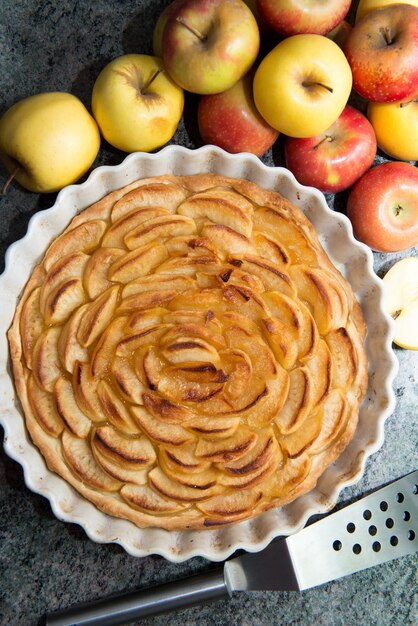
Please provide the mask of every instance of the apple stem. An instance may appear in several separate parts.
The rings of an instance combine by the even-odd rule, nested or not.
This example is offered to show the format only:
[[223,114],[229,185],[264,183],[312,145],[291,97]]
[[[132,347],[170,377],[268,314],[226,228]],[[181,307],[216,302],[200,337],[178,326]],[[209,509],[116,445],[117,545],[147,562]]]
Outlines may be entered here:
[[4,184],[1,191],[2,195],[5,195],[10,185],[18,173],[20,171],[21,167],[20,165],[16,165],[16,166],[12,171],[7,179]]
[[325,142],[331,142],[333,141],[333,137],[328,135],[326,135],[319,143],[314,146],[313,147],[314,150],[316,150]]
[[390,34],[390,30],[389,27],[384,27],[386,28],[381,28],[380,30],[387,45],[391,45],[393,41],[393,40]]
[[331,93],[333,93],[333,88],[330,87],[322,83],[313,82],[307,81],[306,81],[302,83],[303,88],[304,87],[309,87],[307,88],[318,86],[323,88],[327,90]]
[[157,69],[151,76],[149,80],[144,84],[140,90],[141,95],[144,95],[148,89],[154,81],[159,74],[163,72],[163,70],[161,69]]
[[403,108],[413,103],[416,104],[418,104],[418,99],[412,99],[412,100],[405,102],[400,103],[400,108]]
[[395,320],[396,320],[402,312],[402,310],[398,310],[391,314],[391,315],[394,321]]
[[184,26],[198,38],[202,41],[206,40],[206,36],[201,33],[201,32],[186,21],[184,17],[180,16],[178,16],[175,20]]

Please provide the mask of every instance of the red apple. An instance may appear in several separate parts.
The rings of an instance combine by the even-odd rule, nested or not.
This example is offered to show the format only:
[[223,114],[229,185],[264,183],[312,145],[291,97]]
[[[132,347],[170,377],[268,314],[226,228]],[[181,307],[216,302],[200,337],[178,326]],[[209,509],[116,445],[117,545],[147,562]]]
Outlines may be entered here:
[[262,18],[270,27],[284,36],[288,36],[298,34],[316,34],[325,35],[337,26],[337,24],[343,20],[347,13],[351,4],[351,0],[325,0],[314,2],[311,0],[257,0],[257,7]]
[[201,96],[198,107],[198,123],[203,142],[216,145],[231,153],[248,152],[261,156],[270,148],[279,136],[279,132],[271,127],[258,112],[255,106],[252,93],[252,74],[248,74],[229,89],[219,94]]
[[321,134],[310,138],[295,138],[287,137],[285,141],[285,152],[286,164],[300,183],[318,188],[324,192],[339,192],[351,186],[369,169],[373,162],[376,154],[376,137],[372,126],[365,116],[353,107],[347,105],[334,124]]
[[410,248],[418,244],[418,169],[409,163],[394,161],[377,165],[364,174],[354,186],[349,195],[347,206],[347,214],[352,223],[355,237],[375,250],[385,252],[394,252]]
[[393,4],[370,12],[355,24],[343,47],[353,74],[353,86],[358,93],[367,100],[377,102],[394,102],[408,99],[418,93],[418,8],[408,4]]
[[255,18],[249,7],[241,0],[183,0],[168,14],[162,35],[162,50],[165,69],[173,80],[184,89],[193,93],[202,94],[219,93],[229,88],[249,71],[258,54],[260,43],[259,29]]

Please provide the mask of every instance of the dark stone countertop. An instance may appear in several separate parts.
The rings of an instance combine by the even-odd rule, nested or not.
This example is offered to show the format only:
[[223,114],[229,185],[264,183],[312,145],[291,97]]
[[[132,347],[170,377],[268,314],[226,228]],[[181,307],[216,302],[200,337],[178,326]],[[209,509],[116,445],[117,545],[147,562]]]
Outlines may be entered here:
[[[0,623],[5,626],[36,626],[45,612],[137,588],[160,583],[213,568],[213,564],[200,557],[178,564],[170,563],[159,557],[133,558],[116,545],[100,545],[89,540],[80,526],[57,521],[46,499],[31,492],[25,485],[21,467],[0,450]],[[74,92],[89,107],[92,85],[101,68],[114,57],[131,52],[151,53],[152,29],[166,1],[122,0],[54,0],[2,0],[0,8],[0,115],[20,99],[39,92],[58,90]],[[214,625],[269,626],[273,624],[341,626],[407,626],[416,623],[416,559],[411,555],[300,594],[269,592],[235,594],[231,600],[186,610],[170,615],[140,620],[143,626],[170,624],[207,626]],[[350,503],[361,495],[415,469],[417,455],[418,353],[394,348],[400,367],[395,384],[397,407],[385,426],[385,443],[368,461],[364,475],[358,483],[342,492],[339,503]],[[4,268],[4,252],[12,242],[24,236],[29,219],[34,213],[54,204],[55,195],[38,196],[13,185],[5,196],[0,197],[1,272]],[[185,115],[172,142],[192,148],[199,145],[195,120],[195,97],[187,95]],[[375,272],[381,276],[399,257],[418,254],[417,248],[401,254],[374,254]],[[104,144],[94,165],[120,163],[124,155]],[[279,151],[266,153],[262,160],[269,165],[282,165]],[[345,197],[327,198],[332,207],[343,208]],[[7,177],[5,170],[0,168],[0,187]]]

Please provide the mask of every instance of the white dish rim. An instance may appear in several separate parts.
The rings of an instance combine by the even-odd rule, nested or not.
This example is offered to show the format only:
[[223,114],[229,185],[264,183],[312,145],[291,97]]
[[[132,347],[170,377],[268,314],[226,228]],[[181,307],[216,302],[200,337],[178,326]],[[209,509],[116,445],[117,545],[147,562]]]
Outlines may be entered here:
[[[371,250],[354,238],[350,221],[346,216],[329,209],[322,192],[299,184],[288,169],[266,165],[258,158],[248,153],[233,155],[209,144],[195,150],[171,144],[155,153],[132,153],[117,166],[101,166],[95,169],[84,183],[69,186],[60,191],[53,206],[31,216],[25,237],[11,244],[5,254],[5,269],[0,278],[0,294],[4,308],[0,321],[0,422],[5,430],[4,447],[7,454],[22,466],[26,485],[31,490],[48,498],[56,518],[81,525],[91,539],[100,543],[117,543],[133,556],[159,555],[174,563],[198,556],[214,561],[222,561],[239,549],[254,552],[262,550],[276,537],[299,531],[311,516],[327,512],[334,507],[342,489],[359,481],[364,471],[367,459],[384,444],[384,424],[395,408],[393,384],[399,365],[392,349],[393,321],[383,309],[383,284],[373,271],[373,256]],[[325,471],[312,491],[282,508],[267,512],[257,518],[222,529],[199,531],[166,531],[159,529],[140,529],[130,522],[113,518],[99,510],[75,491],[68,483],[48,470],[38,449],[31,443],[15,393],[11,373],[6,335],[20,294],[32,269],[51,240],[60,233],[75,214],[114,189],[124,186],[136,178],[171,173],[180,175],[198,173],[202,171],[249,179],[258,184],[279,191],[300,207],[316,226],[322,243],[330,257],[351,283],[367,317],[374,318],[366,339],[366,348],[370,362],[370,385],[360,412],[360,426],[353,440],[339,459]]]

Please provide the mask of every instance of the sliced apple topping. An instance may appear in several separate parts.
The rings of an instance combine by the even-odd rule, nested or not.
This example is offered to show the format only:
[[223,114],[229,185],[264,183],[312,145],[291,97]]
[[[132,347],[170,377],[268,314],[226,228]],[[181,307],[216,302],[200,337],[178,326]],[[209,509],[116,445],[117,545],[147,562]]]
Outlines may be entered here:
[[33,376],[30,376],[28,380],[28,399],[36,420],[46,432],[54,437],[58,437],[64,429],[64,424],[56,409],[56,407],[53,396],[38,386]]
[[337,387],[343,390],[348,390],[351,386],[354,380],[358,368],[357,357],[357,352],[349,334],[345,327],[341,327],[331,332],[326,336],[326,341],[329,349],[332,363],[332,386]]
[[264,290],[269,291],[276,291],[284,294],[294,299],[296,293],[296,289],[287,273],[283,268],[268,260],[262,257],[251,255],[238,255],[227,260],[233,264],[237,260],[241,262],[240,266],[241,270],[245,271],[260,278],[264,286]]
[[308,237],[298,225],[291,220],[289,214],[284,213],[277,209],[270,207],[260,207],[254,212],[253,221],[256,228],[269,236],[274,241],[278,239],[281,246],[285,248],[285,253],[290,259],[292,263],[308,263],[314,265],[318,264],[318,256]]
[[177,294],[193,287],[195,282],[190,277],[179,275],[170,276],[157,274],[151,274],[151,275],[138,278],[126,284],[123,289],[122,294],[123,298],[125,298],[149,291],[170,291],[175,290]]
[[180,446],[188,443],[193,440],[193,435],[187,430],[180,425],[157,420],[154,416],[150,414],[148,410],[140,406],[130,406],[131,413],[139,426],[152,440],[160,444],[168,444],[176,446]]
[[333,375],[333,364],[331,354],[326,342],[322,338],[318,344],[318,348],[314,355],[308,360],[306,360],[306,366],[310,372],[312,380],[315,381],[312,391],[312,407],[314,408],[326,397],[329,392]]
[[174,236],[194,234],[196,230],[195,222],[191,219],[181,215],[171,215],[167,216],[162,216],[151,219],[133,230],[125,238],[125,244],[131,251],[139,247],[143,247],[158,239],[162,239]]
[[186,476],[190,475],[201,474],[207,471],[211,466],[211,462],[198,457],[195,453],[195,443],[180,447],[165,446],[161,450],[160,460],[162,460],[164,465],[164,470],[174,477],[180,473],[184,473]]
[[108,229],[103,238],[102,245],[106,247],[126,249],[124,241],[125,237],[135,228],[149,220],[166,215],[170,215],[168,211],[162,207],[141,207],[133,210],[120,218]]
[[97,386],[97,394],[105,414],[109,422],[116,428],[127,434],[137,434],[137,426],[129,411],[112,386],[102,379]]
[[151,391],[147,391],[143,395],[144,406],[152,416],[161,421],[171,424],[179,424],[186,423],[193,417],[193,413],[187,408],[185,406],[177,405],[166,399]]
[[196,458],[207,459],[213,462],[224,463],[238,459],[242,457],[254,447],[258,439],[259,435],[243,426],[230,437],[219,440],[215,440],[199,439],[194,452]]
[[187,193],[183,188],[168,181],[163,183],[147,182],[123,195],[113,206],[111,214],[112,222],[115,222],[128,213],[140,207],[165,207],[170,213],[174,213],[176,208],[185,198]]
[[198,503],[197,507],[207,518],[204,523],[205,527],[210,527],[220,523],[226,523],[240,520],[248,517],[262,498],[262,494],[261,490],[250,488],[235,491],[210,498],[208,501]]
[[88,253],[95,249],[99,244],[102,237],[107,227],[106,221],[96,219],[95,220],[87,221],[66,232],[55,240],[48,250],[43,262],[46,270],[49,271],[54,264],[61,258],[76,252],[81,252]]
[[299,428],[310,412],[313,402],[314,393],[313,389],[314,385],[312,375],[307,367],[300,367],[291,371],[289,375],[289,389],[286,401],[275,421],[277,425],[282,433],[289,433]]
[[158,324],[158,325],[147,328],[128,336],[122,338],[116,346],[116,355],[122,357],[132,355],[139,348],[158,342],[162,335],[166,332],[168,325],[164,324]]
[[183,485],[165,475],[160,468],[156,467],[149,472],[149,483],[151,487],[163,496],[181,502],[190,503],[202,501],[218,494],[221,490],[214,480],[193,486]]
[[253,232],[253,238],[257,246],[257,249],[261,257],[267,259],[281,267],[286,267],[289,265],[290,261],[289,257],[284,248],[280,243],[280,242],[265,234],[260,232]]
[[211,417],[204,414],[201,416],[197,416],[188,420],[187,425],[188,430],[201,437],[210,441],[229,438],[236,432],[240,424],[240,417],[236,415],[224,415],[216,417]]
[[215,245],[225,258],[228,253],[233,254],[239,254],[244,252],[250,254],[255,252],[255,247],[249,238],[244,235],[225,225],[215,224],[203,224],[201,231],[201,235],[209,240],[214,247]]
[[64,326],[58,340],[58,351],[60,362],[63,367],[67,372],[71,373],[73,372],[76,361],[84,362],[88,361],[88,353],[87,349],[81,345],[77,337],[80,324],[80,322],[89,306],[88,302],[76,310],[71,316]]
[[252,204],[244,199],[240,194],[224,189],[196,194],[192,197],[186,200],[178,207],[177,212],[181,215],[185,215],[198,222],[202,221],[206,218],[213,223],[225,226],[247,237],[251,237],[252,227],[251,215],[253,210]]
[[120,287],[116,285],[111,287],[89,305],[87,309],[85,310],[80,323],[77,337],[82,347],[89,347],[111,323],[118,300]]
[[94,423],[107,422],[107,416],[98,398],[97,393],[98,379],[92,376],[89,363],[76,362],[74,367],[72,384],[76,401],[82,412],[86,414]]
[[91,427],[91,421],[82,411],[79,407],[75,398],[71,381],[64,377],[59,377],[55,384],[53,395],[57,412],[70,432],[76,436],[82,438],[87,437]]
[[70,469],[89,487],[102,490],[108,492],[113,492],[119,490],[122,485],[120,481],[113,478],[104,471],[95,459],[88,441],[71,435],[68,431],[64,431],[62,438],[63,455]]
[[22,310],[19,327],[22,340],[22,344],[23,354],[28,368],[32,370],[32,357],[35,344],[44,327],[42,317],[40,311],[40,288],[36,287],[30,294],[23,305]]
[[156,243],[150,243],[150,244],[139,247],[116,260],[109,268],[108,273],[108,278],[113,281],[127,283],[141,276],[145,276],[161,263],[167,256],[167,250],[162,244]]
[[115,357],[112,363],[112,374],[119,391],[126,400],[135,404],[143,405],[142,395],[146,388],[143,384],[137,377],[133,366],[130,359],[126,357]]
[[127,469],[141,469],[153,466],[156,460],[156,453],[153,446],[150,441],[146,436],[136,437],[132,437],[125,436],[112,426],[103,426],[97,428],[92,438],[92,444],[95,449],[100,451],[102,455],[112,460],[117,464]]
[[279,498],[284,498],[288,500],[292,499],[292,494],[307,477],[309,473],[312,463],[311,458],[308,453],[304,452],[294,458],[289,457],[285,460],[280,472],[273,473],[265,482],[263,486],[263,491],[265,496],[270,498],[274,497]]
[[145,485],[141,486],[126,484],[122,488],[120,493],[123,499],[131,506],[142,511],[155,515],[168,515],[181,512],[188,506],[184,503],[181,503],[163,496],[156,492],[152,489]]
[[99,378],[103,376],[109,371],[116,348],[124,335],[126,319],[122,317],[117,317],[112,320],[97,342],[91,355],[90,363],[91,369],[91,373],[94,377]]
[[280,440],[280,444],[286,453],[291,459],[299,456],[306,451],[309,451],[312,446],[315,442],[321,431],[322,421],[320,412],[316,412],[316,413],[309,415],[303,423],[303,428],[300,428],[286,435]]
[[319,410],[321,414],[321,431],[310,449],[310,454],[317,454],[327,448],[339,435],[345,425],[349,415],[349,403],[341,391],[335,389],[325,400]]
[[60,364],[58,350],[58,344],[61,328],[58,326],[51,326],[42,332],[35,344],[33,352],[33,373],[36,381],[39,386],[46,391],[52,392],[56,381],[60,375]]
[[74,252],[59,259],[51,266],[42,285],[40,297],[40,307],[45,316],[47,308],[47,302],[52,292],[54,292],[59,285],[63,285],[67,280],[77,278],[82,280],[87,263],[90,259],[89,255],[82,252]]
[[78,307],[85,303],[87,299],[87,295],[84,290],[83,285],[81,280],[77,278],[70,278],[58,285],[51,291],[46,299],[44,315],[46,325],[61,323],[65,322]]
[[126,253],[122,250],[117,248],[99,248],[90,256],[84,272],[84,282],[85,288],[91,300],[93,300],[110,287],[112,283],[108,276],[109,268]]

